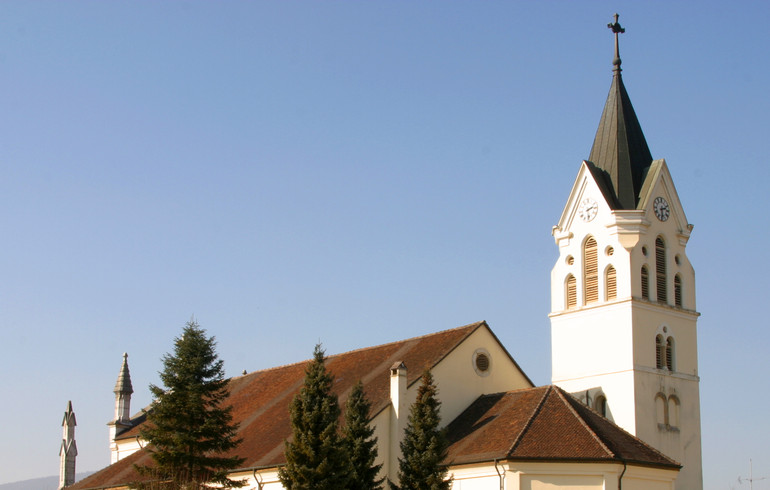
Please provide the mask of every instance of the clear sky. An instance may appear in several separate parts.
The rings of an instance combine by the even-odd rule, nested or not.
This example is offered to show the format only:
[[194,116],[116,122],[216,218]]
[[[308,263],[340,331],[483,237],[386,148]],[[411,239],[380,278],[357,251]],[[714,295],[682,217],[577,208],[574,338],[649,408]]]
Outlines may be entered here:
[[[307,359],[319,339],[331,354],[486,320],[536,385],[550,383],[549,281],[557,250],[549,231],[559,218],[582,159],[587,158],[611,81],[612,36],[606,25],[619,11],[624,79],[654,158],[666,158],[693,230],[687,253],[697,272],[704,476],[707,490],[737,488],[753,457],[755,476],[770,476],[767,295],[768,259],[768,108],[770,5],[766,2],[569,1],[205,2],[4,2],[0,2],[0,404],[0,483],[57,474],[62,413],[71,399],[77,416],[78,470],[96,470],[109,463],[107,422],[113,418],[113,389],[124,351],[129,353],[135,412],[150,402],[147,384],[157,382],[161,358],[192,314],[216,338],[229,375]],[[768,479],[753,488],[770,488]]]

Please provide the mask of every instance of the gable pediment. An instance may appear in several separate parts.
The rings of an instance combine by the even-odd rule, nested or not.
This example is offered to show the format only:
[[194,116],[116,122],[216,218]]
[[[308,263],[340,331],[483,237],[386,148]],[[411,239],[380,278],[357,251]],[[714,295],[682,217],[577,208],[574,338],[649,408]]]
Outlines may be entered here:
[[644,210],[649,221],[657,221],[654,208],[654,202],[656,198],[661,197],[668,203],[670,214],[666,222],[674,225],[680,237],[688,239],[693,227],[687,219],[667,165],[664,159],[660,159],[653,162],[645,179],[640,195],[638,210]]
[[[576,228],[590,226],[596,222],[605,219],[614,208],[614,199],[611,191],[608,186],[602,170],[589,161],[583,161],[561,216],[557,225],[553,228],[552,232],[557,244],[564,239],[568,239],[575,235]],[[586,209],[593,205],[597,206],[595,210]]]

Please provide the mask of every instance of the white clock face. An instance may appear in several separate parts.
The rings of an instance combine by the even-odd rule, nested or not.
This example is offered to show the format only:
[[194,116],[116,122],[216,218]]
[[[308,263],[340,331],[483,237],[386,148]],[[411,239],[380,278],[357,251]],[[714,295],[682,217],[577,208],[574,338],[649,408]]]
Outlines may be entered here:
[[670,214],[670,210],[669,205],[666,200],[662,197],[657,197],[654,201],[653,206],[656,217],[661,221],[665,222],[669,218]]
[[586,222],[589,222],[594,219],[597,214],[598,210],[598,206],[596,201],[589,197],[587,197],[581,201],[578,211],[578,213],[581,219]]

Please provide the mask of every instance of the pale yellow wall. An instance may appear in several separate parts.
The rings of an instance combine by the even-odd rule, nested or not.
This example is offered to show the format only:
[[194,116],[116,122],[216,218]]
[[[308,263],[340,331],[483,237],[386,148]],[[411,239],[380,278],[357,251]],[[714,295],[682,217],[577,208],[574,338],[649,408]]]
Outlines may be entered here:
[[523,475],[521,481],[521,490],[551,490],[555,489],[570,490],[600,490],[604,488],[604,479],[600,476],[578,475]]
[[622,486],[623,490],[672,490],[676,489],[683,490],[687,490],[693,487],[682,484],[677,476],[676,470],[662,470],[658,469],[634,466],[628,466],[622,480]]
[[111,463],[114,463],[130,455],[139,450],[143,447],[144,442],[135,438],[133,439],[127,439],[111,442]]
[[[621,479],[623,490],[639,490],[647,488],[654,490],[672,490],[677,474],[676,470],[661,469],[636,466],[625,466],[620,463],[539,463],[513,462],[505,465],[505,490],[551,490],[555,489],[582,490],[606,490],[619,488],[618,483]],[[499,490],[499,486],[488,486],[488,490]],[[490,468],[494,471],[494,466],[490,464]]]
[[486,463],[475,465],[467,465],[452,468],[449,472],[453,479],[452,490],[500,490],[500,482],[501,476],[504,476],[504,467],[498,468],[499,474],[496,472],[493,464]]
[[[448,424],[482,394],[488,394],[532,387],[526,378],[511,360],[487,328],[482,327],[478,329],[438,364],[432,371],[442,404],[441,409],[442,424]],[[481,348],[486,349],[490,358],[490,367],[487,376],[479,376],[474,367],[474,353]],[[410,404],[414,401],[420,381],[409,388],[410,396]]]

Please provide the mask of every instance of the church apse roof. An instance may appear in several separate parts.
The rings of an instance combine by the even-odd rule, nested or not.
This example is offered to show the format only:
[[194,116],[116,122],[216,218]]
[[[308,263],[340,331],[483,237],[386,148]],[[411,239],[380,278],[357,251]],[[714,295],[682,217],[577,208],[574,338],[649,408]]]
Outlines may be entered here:
[[546,462],[619,462],[674,469],[680,469],[681,465],[617,426],[556,386],[539,387],[481,396],[447,427],[447,433],[450,440],[447,463],[451,465],[469,464],[496,460]]

